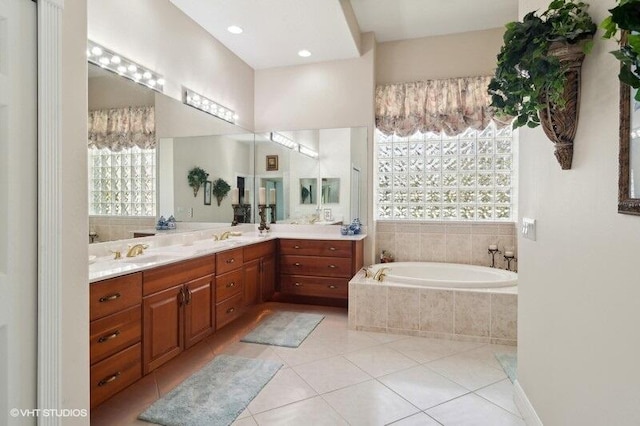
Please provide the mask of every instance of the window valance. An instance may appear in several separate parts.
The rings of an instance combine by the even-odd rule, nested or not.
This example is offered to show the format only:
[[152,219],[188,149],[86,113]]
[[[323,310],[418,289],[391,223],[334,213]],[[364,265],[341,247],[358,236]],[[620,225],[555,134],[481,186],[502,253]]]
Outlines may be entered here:
[[491,98],[487,91],[491,76],[480,76],[382,85],[376,86],[376,127],[385,134],[389,135],[394,133],[400,136],[407,136],[419,132],[443,132],[448,135],[460,134],[469,127],[479,130],[484,129],[493,120],[499,129],[511,124],[512,117],[496,116],[490,107]]
[[154,107],[146,106],[142,107],[130,107],[114,109],[89,110],[88,123],[88,147],[108,148],[114,151],[119,151],[124,148],[130,148],[136,146],[142,149],[155,148],[156,144]]

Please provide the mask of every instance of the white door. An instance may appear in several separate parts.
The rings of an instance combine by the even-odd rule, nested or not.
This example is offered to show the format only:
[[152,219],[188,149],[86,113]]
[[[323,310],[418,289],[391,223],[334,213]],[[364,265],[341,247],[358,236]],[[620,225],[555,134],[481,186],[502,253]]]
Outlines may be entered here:
[[33,409],[36,405],[37,249],[37,128],[36,3],[30,0],[0,0],[0,425],[35,424],[36,418],[17,415],[11,409]]

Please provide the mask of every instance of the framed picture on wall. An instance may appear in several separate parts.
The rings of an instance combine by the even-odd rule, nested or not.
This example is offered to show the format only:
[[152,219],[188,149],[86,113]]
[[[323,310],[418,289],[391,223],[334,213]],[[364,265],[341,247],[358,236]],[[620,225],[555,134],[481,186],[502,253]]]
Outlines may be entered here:
[[269,171],[277,171],[278,169],[278,155],[267,155],[266,158],[266,170]]
[[212,181],[207,181],[205,182],[204,191],[204,205],[211,205],[212,187]]

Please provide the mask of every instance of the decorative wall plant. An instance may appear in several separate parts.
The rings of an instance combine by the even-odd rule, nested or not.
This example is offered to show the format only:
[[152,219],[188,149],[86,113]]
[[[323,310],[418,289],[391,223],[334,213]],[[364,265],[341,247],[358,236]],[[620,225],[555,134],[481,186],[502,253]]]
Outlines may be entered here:
[[199,167],[195,167],[188,171],[188,182],[189,186],[193,189],[194,197],[196,197],[199,190],[202,185],[206,182],[209,175],[206,171]]
[[220,177],[213,182],[212,193],[216,198],[218,207],[220,205],[222,200],[226,197],[229,192],[231,188],[227,182]]
[[[603,21],[601,25],[605,32],[602,38],[609,39],[619,35],[621,42],[623,32],[626,37],[626,41],[620,45],[620,49],[611,53],[621,62],[621,70],[618,78],[624,83],[636,89],[640,89],[640,0],[619,0],[617,6],[608,11],[612,14]],[[640,102],[640,90],[635,93],[635,99]]]
[[533,128],[542,125],[546,135],[555,145],[555,156],[563,169],[571,169],[573,143],[578,121],[580,93],[580,71],[585,54],[591,50],[593,36],[597,28],[587,11],[588,7],[586,3],[569,0],[554,0],[541,15],[531,12],[524,17],[522,22],[512,22],[507,24],[495,74],[489,85],[489,93],[493,96],[491,105],[503,114],[515,117],[514,127],[527,126]]

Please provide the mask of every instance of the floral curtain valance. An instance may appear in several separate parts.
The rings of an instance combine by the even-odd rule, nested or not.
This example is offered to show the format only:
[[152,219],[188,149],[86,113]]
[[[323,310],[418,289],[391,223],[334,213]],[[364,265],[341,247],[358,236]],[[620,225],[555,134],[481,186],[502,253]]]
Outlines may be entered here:
[[108,148],[114,151],[118,151],[136,146],[142,149],[156,148],[155,115],[154,107],[128,107],[124,108],[95,110],[89,111],[88,122],[88,146],[94,148]]
[[382,85],[376,87],[376,127],[382,132],[388,135],[395,133],[399,136],[408,136],[419,131],[423,133],[430,132],[438,133],[442,131],[448,135],[460,134],[468,128],[482,130],[493,120],[499,128],[509,125],[512,117],[496,116],[490,107],[491,98],[486,90],[492,77],[480,76]]

